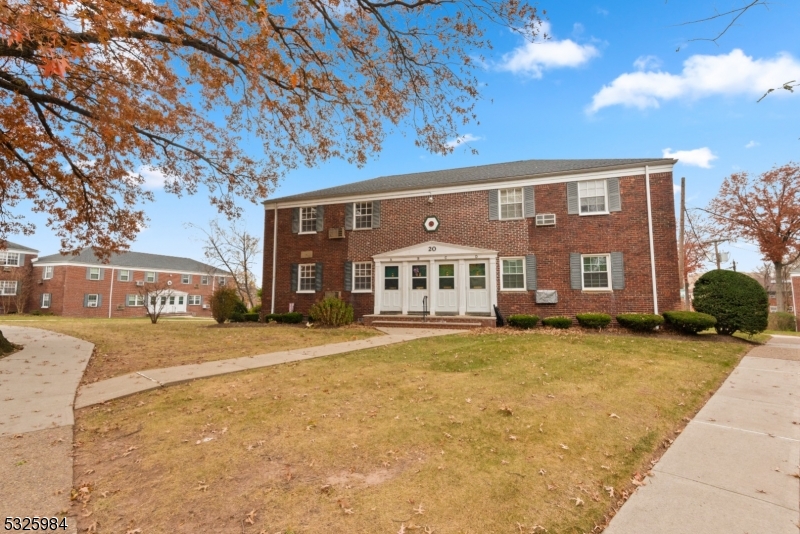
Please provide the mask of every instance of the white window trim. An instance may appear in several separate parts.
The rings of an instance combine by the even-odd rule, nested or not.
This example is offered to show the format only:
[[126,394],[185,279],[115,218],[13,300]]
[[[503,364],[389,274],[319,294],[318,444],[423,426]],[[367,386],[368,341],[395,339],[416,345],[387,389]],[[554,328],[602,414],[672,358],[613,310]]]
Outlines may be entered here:
[[[126,296],[126,307],[144,307],[145,298],[141,295],[137,294],[132,294],[134,295],[128,295],[134,297],[134,304],[130,304],[128,299]],[[138,303],[141,298],[141,304]]]
[[[610,254],[581,254],[581,285],[582,291],[591,292],[613,292],[612,286],[613,287],[612,277],[611,260]],[[607,272],[608,278],[608,286],[604,288],[590,288],[584,287],[584,263],[583,261],[585,257],[606,257]]]
[[[22,266],[20,262],[24,262],[24,254],[19,252],[11,251],[5,250],[7,251],[0,251],[0,265],[10,267],[17,267]],[[8,263],[8,259],[10,254],[15,254],[16,260],[14,264]]]
[[[372,293],[374,284],[374,264],[371,262],[353,262],[352,267],[352,276],[351,285],[352,289],[351,293]],[[370,266],[370,290],[360,289],[355,289],[356,285],[356,265],[363,265],[368,263]]]
[[[144,276],[144,281],[147,283],[155,283],[156,279],[157,279],[157,275],[155,271],[145,271]],[[149,278],[150,273],[151,274],[153,275],[153,279],[151,281]]]
[[[119,280],[117,281],[124,282],[128,282],[132,280],[132,276],[133,272],[131,270],[127,269],[121,269],[119,272]],[[122,279],[122,274],[123,272],[127,273],[127,277],[124,279]]]
[[[190,274],[181,274],[181,283],[184,284],[191,284],[192,282],[192,275]],[[188,277],[188,281],[184,281],[184,280],[187,276]]]
[[[89,276],[89,280],[94,281],[99,281],[101,278],[101,268],[97,267],[90,267]],[[97,272],[97,278],[93,278],[94,273],[95,269]]]
[[[54,271],[54,267],[52,266],[44,266],[43,268],[42,279],[44,280],[48,280],[53,278]],[[49,272],[49,277],[48,275]]]
[[[374,202],[370,201],[357,201],[352,203],[353,205],[353,231],[357,231],[372,230],[374,221]],[[368,227],[358,228],[356,225],[357,218],[356,211],[356,204],[372,204],[372,210],[370,216],[370,226]]]
[[[200,306],[202,303],[202,296],[200,295],[188,295],[187,298],[187,306],[191,305],[192,306]],[[197,302],[194,301],[196,300]]]
[[314,276],[313,280],[316,288],[316,263],[308,263],[306,264],[298,264],[297,281],[297,289],[296,293],[303,294],[312,294],[316,293],[316,289],[308,290],[301,290],[301,279],[302,267],[307,266],[314,266]]
[[[525,257],[500,257],[499,273],[500,279],[500,290],[507,292],[523,292],[527,291],[526,283],[527,279],[526,264]],[[521,260],[522,264],[523,288],[505,288],[503,282],[503,261],[507,260]]]
[[[581,216],[587,216],[606,215],[610,214],[609,207],[608,184],[608,179],[594,179],[592,180],[584,180],[578,182],[578,214]],[[604,203],[605,207],[605,211],[601,211],[586,213],[581,212],[581,205],[580,184],[584,182],[592,182],[595,181],[602,181],[604,190],[605,199]]]
[[[88,294],[87,297],[86,307],[89,308],[99,308],[99,294]],[[94,305],[92,305],[91,301],[92,301],[91,297],[95,297],[94,300]]]
[[210,279],[209,275],[201,275],[200,285],[209,285],[210,283]]
[[[311,207],[303,207],[299,208],[298,219],[299,226],[298,230],[298,234],[302,235],[305,234],[317,234],[316,227],[316,206]],[[314,231],[303,231],[303,220],[304,220],[303,216],[304,210],[309,210],[309,211],[313,210],[315,215],[312,219],[307,219],[314,221]]]
[[[50,293],[43,293],[42,298],[42,302],[41,309],[45,309],[50,308],[52,301],[52,294]],[[45,301],[44,297],[46,294],[47,298],[48,296],[46,306],[44,301]]]
[[[510,187],[497,190],[498,214],[498,220],[523,220],[525,215],[524,210],[525,210],[524,189],[523,187]],[[515,189],[519,189],[522,196],[521,205],[521,209],[522,215],[519,217],[514,217],[504,218],[502,215],[502,209],[503,205],[501,202],[501,192],[504,191],[517,190]]]

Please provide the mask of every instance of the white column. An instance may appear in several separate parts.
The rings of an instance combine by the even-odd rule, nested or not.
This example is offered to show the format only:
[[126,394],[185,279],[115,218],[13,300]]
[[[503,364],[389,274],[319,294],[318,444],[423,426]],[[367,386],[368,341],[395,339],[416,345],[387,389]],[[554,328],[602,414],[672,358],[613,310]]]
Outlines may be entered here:
[[494,306],[497,305],[497,259],[496,257],[488,260],[489,266],[489,274],[490,306],[490,313],[494,315]]
[[408,278],[410,274],[408,271],[408,262],[404,262],[400,265],[399,274],[399,289],[401,292],[401,312],[404,316],[408,314],[409,302],[409,295],[408,293],[410,285],[410,281]]
[[458,289],[458,314],[462,316],[466,314],[467,294],[469,283],[469,278],[465,260],[462,259],[458,261],[457,285]]
[[436,307],[436,296],[438,285],[438,273],[435,269],[435,260],[431,259],[429,262],[430,268],[429,266],[428,287],[429,315],[434,316]]
[[373,289],[374,297],[374,313],[379,315],[382,305],[383,279],[383,273],[381,262],[377,261],[374,264],[374,285]]

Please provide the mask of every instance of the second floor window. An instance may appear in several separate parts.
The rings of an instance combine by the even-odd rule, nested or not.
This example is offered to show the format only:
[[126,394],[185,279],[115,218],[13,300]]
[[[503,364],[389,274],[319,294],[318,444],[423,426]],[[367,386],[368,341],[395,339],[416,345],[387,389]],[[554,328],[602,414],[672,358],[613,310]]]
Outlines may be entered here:
[[578,182],[578,194],[581,214],[594,213],[607,213],[606,190],[606,180],[594,180],[590,181]]
[[101,270],[99,267],[91,267],[89,270],[89,279],[92,280],[100,280],[100,276]]
[[523,217],[523,192],[522,188],[514,188],[512,189],[504,189],[499,191],[500,219],[514,219]]
[[192,276],[189,274],[183,274],[181,280],[182,284],[191,284],[192,280]]
[[306,207],[304,208],[300,208],[300,233],[316,233],[316,221],[317,217],[316,212],[316,207]]
[[54,267],[52,266],[45,266],[43,270],[43,274],[42,278],[46,280],[48,279],[52,279],[53,277],[53,273]]
[[367,229],[372,228],[373,208],[373,202],[356,202],[354,205],[354,229]]
[[131,279],[131,271],[129,270],[120,270],[119,272],[119,276],[118,280],[124,282],[130,281]]
[[0,264],[7,266],[19,266],[20,264],[21,255],[18,252],[0,251]]
[[156,273],[151,271],[149,271],[145,273],[145,281],[149,283],[154,283],[156,280]]

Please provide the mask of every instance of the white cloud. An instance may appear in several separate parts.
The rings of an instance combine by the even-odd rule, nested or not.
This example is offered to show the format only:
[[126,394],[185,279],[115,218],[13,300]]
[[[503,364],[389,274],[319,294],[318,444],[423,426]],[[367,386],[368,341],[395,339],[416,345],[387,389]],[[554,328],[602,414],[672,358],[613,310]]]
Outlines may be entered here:
[[608,10],[601,7],[595,7],[595,12],[600,15],[603,16],[607,16],[609,15],[609,11]]
[[680,184],[675,184],[674,182],[673,186],[673,190],[676,195],[681,193],[681,188]]
[[445,146],[449,148],[456,148],[464,144],[465,144],[483,139],[481,137],[475,136],[469,133],[450,140],[445,143]]
[[[497,68],[502,71],[507,71],[517,74],[524,74],[538,79],[542,77],[544,70],[559,68],[575,68],[583,65],[593,58],[599,55],[597,48],[590,44],[582,45],[575,42],[570,39],[558,40],[553,38],[546,40],[537,37],[532,41],[527,41],[520,46],[502,56],[502,60]],[[541,31],[540,35],[549,34],[550,25],[546,22],[541,24]]]
[[683,150],[673,151],[669,148],[663,149],[662,153],[664,158],[671,158],[678,159],[682,164],[704,168],[711,168],[711,161],[719,158],[712,153],[708,146],[691,150]]
[[749,149],[760,145],[760,143],[756,141],[752,140],[745,145],[745,148]]
[[593,113],[605,107],[620,105],[642,109],[659,107],[661,102],[680,98],[695,99],[716,95],[744,95],[757,98],[770,88],[776,87],[788,79],[800,79],[800,62],[788,53],[781,53],[770,59],[753,59],[738,48],[727,54],[715,55],[693,55],[684,62],[682,73],[673,74],[659,70],[653,71],[641,71],[622,74],[595,94],[587,112]]
[[633,64],[635,68],[639,71],[649,71],[658,69],[661,67],[662,63],[661,59],[656,56],[652,55],[648,55],[646,56],[641,56],[635,60]]
[[142,186],[147,189],[159,189],[164,187],[166,179],[166,175],[159,170],[148,166],[140,166],[136,173],[130,173],[131,177],[140,178]]

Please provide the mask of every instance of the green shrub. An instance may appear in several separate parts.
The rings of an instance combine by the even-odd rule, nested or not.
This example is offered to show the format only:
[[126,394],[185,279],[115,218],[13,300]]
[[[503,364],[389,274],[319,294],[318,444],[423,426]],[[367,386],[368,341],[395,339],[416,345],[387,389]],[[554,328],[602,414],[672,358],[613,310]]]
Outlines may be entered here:
[[258,322],[260,317],[260,313],[245,313],[247,314],[242,314],[243,320],[246,322]]
[[354,313],[352,306],[335,297],[329,297],[314,304],[309,312],[309,316],[312,321],[324,326],[341,326],[349,324],[353,322]]
[[577,314],[576,318],[581,327],[587,328],[600,329],[608,326],[611,321],[611,316],[604,313],[585,313]]
[[290,313],[276,314],[266,314],[264,317],[264,321],[267,322],[274,321],[278,323],[293,324],[301,323],[303,321],[303,317],[302,313],[296,312],[288,312]]
[[41,314],[43,313],[39,310],[32,310],[31,312],[30,310],[30,315],[37,316],[43,315]]
[[751,335],[764,331],[768,324],[768,295],[759,282],[743,273],[727,270],[713,270],[706,273],[695,282],[693,306],[697,312],[708,314],[716,318],[715,328],[718,334],[731,335],[737,331]]
[[223,286],[216,289],[211,296],[210,300],[212,316],[218,324],[222,324],[227,320],[231,319],[234,313],[241,313],[236,305],[241,302],[236,290],[231,287]]
[[234,311],[238,313],[244,314],[248,313],[248,310],[246,305],[245,304],[238,295],[238,292],[237,295],[237,301],[235,305],[235,309]]
[[245,319],[244,314],[241,313],[237,311],[236,311],[231,314],[229,321],[232,323],[240,323],[245,321]]
[[661,315],[634,313],[630,313],[626,314],[620,314],[616,316],[616,320],[621,326],[630,330],[642,332],[649,332],[664,324],[664,319]]
[[542,319],[542,325],[560,329],[566,329],[572,327],[572,319],[568,317],[560,316],[555,316]]
[[768,317],[768,330],[779,331],[796,331],[796,322],[795,317],[792,313],[784,312],[777,312],[773,313],[770,313]]
[[258,314],[260,313],[262,309],[262,305],[260,304],[258,304],[254,306],[253,307],[250,311],[250,313],[254,313]]
[[716,324],[716,319],[712,316],[707,314],[689,311],[667,311],[662,314],[666,324],[672,328],[687,334],[695,334],[710,328]]
[[508,324],[513,327],[525,329],[530,329],[534,327],[539,322],[539,317],[535,315],[516,314],[508,317]]

